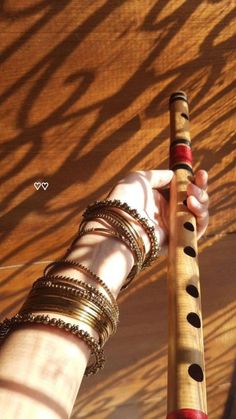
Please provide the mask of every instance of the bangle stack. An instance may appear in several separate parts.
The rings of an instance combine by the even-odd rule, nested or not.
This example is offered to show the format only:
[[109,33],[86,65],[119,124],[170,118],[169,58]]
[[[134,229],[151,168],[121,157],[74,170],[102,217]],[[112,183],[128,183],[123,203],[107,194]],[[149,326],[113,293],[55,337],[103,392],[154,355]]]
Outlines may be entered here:
[[34,284],[26,301],[20,310],[20,314],[27,312],[38,311],[45,311],[60,312],[68,316],[81,321],[93,327],[100,335],[99,343],[102,347],[109,337],[111,335],[115,333],[117,329],[118,317],[117,313],[109,301],[103,296],[98,296],[95,290],[82,289],[79,284],[69,284],[63,280],[51,280],[44,278],[39,280]]
[[[85,375],[95,374],[98,370],[102,369],[105,362],[103,348],[109,337],[116,332],[119,319],[119,311],[117,303],[111,291],[104,281],[93,272],[85,266],[78,262],[67,258],[69,251],[64,260],[58,260],[48,265],[45,270],[43,276],[35,281],[27,298],[17,315],[0,323],[0,343],[13,330],[21,324],[38,323],[59,327],[83,340],[95,356],[95,362],[86,368]],[[84,218],[80,226],[79,231],[69,250],[73,249],[78,239],[86,234],[99,234],[116,238],[127,246],[134,258],[134,265],[128,275],[122,289],[126,288],[140,271],[151,264],[156,259],[159,249],[158,242],[153,228],[145,218],[141,217],[135,209],[131,209],[128,205],[117,200],[103,200],[89,205],[83,215]],[[98,339],[91,337],[88,332],[81,329],[77,325],[43,314],[35,314],[40,311],[63,314],[91,327],[96,331],[99,337]],[[132,225],[123,214],[123,212],[132,216],[145,230],[150,240],[151,250],[146,254],[143,240]],[[55,269],[69,267],[86,275],[94,282],[94,286],[84,280],[84,276],[78,279],[58,273]],[[91,221],[106,222],[110,228],[86,228],[87,223]],[[98,286],[102,288],[103,292],[99,291]],[[118,212],[116,209],[123,210]]]
[[[143,269],[151,265],[151,264],[158,256],[160,248],[155,232],[155,227],[151,225],[147,219],[141,216],[136,209],[133,209],[127,204],[115,199],[116,200],[110,200],[96,201],[88,206],[83,214],[84,220],[81,225],[79,232],[83,231],[83,227],[86,222],[93,220],[105,219],[107,221],[112,225],[113,229],[117,230],[118,234],[122,231],[123,234],[129,242],[130,250],[134,254],[135,264],[129,274],[125,283],[121,289],[126,289],[136,275]],[[149,238],[151,246],[150,252],[145,256],[145,248],[141,237],[136,233],[134,229],[125,217],[115,211],[117,209],[122,210],[123,212],[128,214],[136,220],[143,228],[146,232]]]

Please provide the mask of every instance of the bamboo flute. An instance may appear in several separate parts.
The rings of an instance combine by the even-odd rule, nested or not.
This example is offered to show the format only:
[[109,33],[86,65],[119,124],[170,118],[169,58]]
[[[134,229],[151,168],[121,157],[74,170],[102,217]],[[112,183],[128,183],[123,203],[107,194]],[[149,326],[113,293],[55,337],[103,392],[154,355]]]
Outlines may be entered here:
[[171,95],[169,103],[170,109],[170,169],[174,171],[174,175],[170,188],[170,229],[168,263],[168,389],[167,419],[207,419],[206,391],[203,336],[201,306],[198,260],[196,224],[195,216],[188,210],[186,200],[187,196],[186,192],[188,183],[193,180],[191,145],[189,129],[189,115],[188,100],[185,92],[176,92]]

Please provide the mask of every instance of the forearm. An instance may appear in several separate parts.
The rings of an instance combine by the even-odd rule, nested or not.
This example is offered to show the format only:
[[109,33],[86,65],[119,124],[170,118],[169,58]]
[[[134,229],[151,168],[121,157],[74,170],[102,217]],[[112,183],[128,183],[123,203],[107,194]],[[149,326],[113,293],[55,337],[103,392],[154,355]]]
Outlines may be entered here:
[[6,340],[1,351],[0,382],[1,382],[0,399],[1,406],[4,413],[4,418],[8,419],[53,418],[67,418],[72,409],[76,395],[80,385],[89,356],[89,350],[82,341],[78,342],[74,337],[61,330],[42,325],[32,325],[12,332]]
[[[1,347],[0,378],[1,387],[0,392],[0,402],[5,411],[5,419],[17,418],[31,419],[44,417],[52,419],[57,418],[65,418],[69,416],[72,410],[76,396],[78,392],[90,354],[89,350],[85,343],[63,330],[49,326],[33,324],[29,326],[23,326],[9,334]],[[133,265],[133,256],[126,246],[115,239],[96,235],[87,235],[80,238],[75,248],[68,254],[66,258],[82,263],[103,279],[112,292],[116,298],[121,286]],[[63,315],[44,311],[51,316],[61,318],[68,322],[79,325],[93,336],[98,337],[97,332],[87,325]],[[58,268],[58,273],[80,279],[89,282],[88,276],[70,268]]]

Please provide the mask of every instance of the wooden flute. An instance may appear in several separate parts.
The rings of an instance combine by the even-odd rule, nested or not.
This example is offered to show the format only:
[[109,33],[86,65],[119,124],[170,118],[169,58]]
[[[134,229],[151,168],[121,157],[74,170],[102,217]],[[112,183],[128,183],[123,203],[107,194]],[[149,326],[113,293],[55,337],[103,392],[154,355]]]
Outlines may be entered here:
[[205,373],[203,335],[199,276],[197,242],[196,221],[194,216],[187,208],[186,194],[188,183],[193,180],[191,144],[189,129],[189,111],[187,95],[181,91],[172,94],[169,101],[170,113],[170,169],[174,171],[174,176],[170,186],[170,230],[168,264],[168,382],[168,396],[167,419],[207,419],[206,386]]

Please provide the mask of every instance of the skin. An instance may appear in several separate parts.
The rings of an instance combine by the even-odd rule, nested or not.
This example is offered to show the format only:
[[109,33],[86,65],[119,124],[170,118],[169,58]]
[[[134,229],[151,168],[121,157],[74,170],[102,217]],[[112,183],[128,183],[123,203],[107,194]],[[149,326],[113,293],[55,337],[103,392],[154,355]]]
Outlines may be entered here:
[[[10,333],[3,343],[0,350],[0,405],[4,407],[4,419],[34,419],[39,418],[56,419],[60,418],[65,419],[69,417],[73,408],[90,355],[88,347],[80,340],[61,329],[38,324],[32,324],[20,328]],[[129,174],[114,187],[107,197],[111,199],[118,199],[122,202],[127,202],[131,207],[135,208],[155,226],[155,231],[158,236],[163,253],[166,253],[168,238],[168,202],[163,195],[163,188],[167,188],[173,176],[173,171],[164,171],[152,170],[134,172]],[[66,257],[82,263],[103,279],[116,298],[134,262],[132,253],[125,244],[111,237],[105,237],[98,234],[88,234],[78,239]],[[187,193],[187,206],[196,217],[198,229],[198,239],[204,234],[208,223],[208,207],[209,201],[207,191],[207,173],[201,169],[195,175],[195,184],[190,184]],[[91,283],[100,288],[85,275],[72,268],[56,268],[56,272]],[[96,331],[79,321],[60,314],[45,311],[44,313],[77,324],[96,338]],[[140,233],[143,239],[147,253],[150,248],[149,240],[145,231],[136,221],[123,213]],[[91,225],[97,224],[91,221]]]

